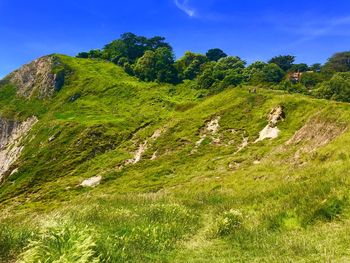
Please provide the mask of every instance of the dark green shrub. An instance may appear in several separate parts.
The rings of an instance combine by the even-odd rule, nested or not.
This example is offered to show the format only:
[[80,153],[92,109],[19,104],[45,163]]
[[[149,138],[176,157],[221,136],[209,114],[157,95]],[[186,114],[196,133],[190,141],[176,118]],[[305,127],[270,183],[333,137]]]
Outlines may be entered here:
[[333,197],[322,203],[318,209],[316,209],[313,215],[313,220],[320,220],[331,221],[339,217],[343,210],[346,202],[345,201],[335,197]]

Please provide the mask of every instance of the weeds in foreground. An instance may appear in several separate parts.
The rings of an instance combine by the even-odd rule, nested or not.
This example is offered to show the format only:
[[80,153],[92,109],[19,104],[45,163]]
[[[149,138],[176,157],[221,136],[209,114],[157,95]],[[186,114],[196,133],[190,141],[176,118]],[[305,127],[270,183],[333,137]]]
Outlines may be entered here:
[[95,249],[96,245],[90,232],[87,228],[80,229],[76,226],[72,225],[64,225],[53,228],[44,229],[38,238],[31,240],[25,250],[20,256],[19,262],[28,263],[43,262],[52,263],[50,262],[61,263],[68,262],[91,263],[95,263],[99,262],[99,258],[96,254]]
[[[7,262],[14,259],[22,263],[51,262],[60,263],[77,262],[81,263],[114,262],[141,262],[159,260],[176,248],[181,240],[190,235],[196,230],[198,224],[196,214],[185,206],[174,203],[164,203],[154,204],[150,203],[144,206],[125,204],[127,206],[122,208],[122,204],[117,204],[118,207],[107,207],[103,205],[99,207],[87,207],[83,209],[75,207],[74,211],[81,210],[77,213],[63,213],[59,215],[55,214],[52,218],[48,216],[43,219],[37,219],[35,224],[41,226],[40,230],[35,229],[34,225],[27,225],[25,229],[8,227],[0,224],[1,260]],[[145,203],[142,199],[139,203]]]

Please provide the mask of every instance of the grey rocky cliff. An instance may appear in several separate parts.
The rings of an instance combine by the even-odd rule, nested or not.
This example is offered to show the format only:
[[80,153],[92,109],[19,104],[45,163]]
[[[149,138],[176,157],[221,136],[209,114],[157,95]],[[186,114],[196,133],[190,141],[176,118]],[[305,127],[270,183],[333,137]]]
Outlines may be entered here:
[[0,150],[2,150],[7,144],[11,135],[13,130],[17,129],[19,122],[0,118]]
[[23,140],[28,134],[34,125],[39,120],[34,116],[22,122],[9,120],[4,119],[0,118],[0,184],[4,178],[7,174],[11,172],[11,166],[19,159],[20,155],[24,148],[22,144]]
[[64,83],[65,75],[65,70],[58,57],[51,55],[53,56],[47,56],[37,59],[30,63],[23,66],[10,74],[4,79],[18,88],[17,94],[28,98],[33,97],[41,98],[52,97],[56,91],[60,90]]

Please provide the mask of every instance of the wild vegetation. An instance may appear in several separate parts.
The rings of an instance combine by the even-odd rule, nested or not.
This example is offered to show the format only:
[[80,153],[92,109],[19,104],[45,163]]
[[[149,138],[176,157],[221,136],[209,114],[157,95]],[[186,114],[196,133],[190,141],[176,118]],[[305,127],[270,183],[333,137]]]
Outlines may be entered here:
[[212,95],[231,86],[246,85],[258,85],[263,87],[284,90],[294,93],[301,93],[320,98],[350,102],[350,92],[347,79],[350,75],[350,52],[340,52],[331,56],[324,65],[317,63],[310,66],[305,63],[295,63],[295,56],[289,55],[281,55],[271,58],[268,62],[258,61],[247,66],[245,61],[236,56],[229,56],[219,48],[210,49],[205,55],[188,51],[176,61],[171,45],[165,42],[165,38],[159,36],[148,38],[130,33],[123,33],[120,38],[104,46],[102,50],[95,50],[79,53],[76,57],[83,58],[91,58],[108,60],[123,67],[127,73],[144,81],[153,81],[176,84],[188,80],[196,80],[199,89],[207,89]]
[[[293,57],[276,57],[269,63],[257,62],[248,66],[240,58],[227,56],[224,52],[214,48],[205,55],[187,53],[176,62],[163,38],[139,38],[137,46],[143,46],[130,56],[128,47],[120,54],[114,46],[123,46],[130,35],[126,35],[101,50],[80,54],[81,59],[58,55],[49,56],[56,61],[51,72],[64,75],[64,85],[49,96],[41,96],[40,90],[26,97],[18,93],[19,86],[6,77],[0,85],[0,119],[23,121],[34,115],[39,120],[22,140],[23,151],[16,162],[11,166],[0,188],[0,262],[282,262],[345,262],[349,260],[350,224],[349,196],[350,108],[348,103],[318,99],[293,92],[306,85],[308,94],[326,94],[329,99],[346,101],[347,75],[346,68],[334,67],[345,60],[336,55],[324,66],[315,65],[313,72],[306,72],[296,84],[286,79],[292,67],[301,70],[306,65],[295,65]],[[94,187],[81,186],[83,180],[101,175],[102,181]],[[157,65],[159,59],[172,62],[166,66]],[[151,72],[145,73],[143,65]]]

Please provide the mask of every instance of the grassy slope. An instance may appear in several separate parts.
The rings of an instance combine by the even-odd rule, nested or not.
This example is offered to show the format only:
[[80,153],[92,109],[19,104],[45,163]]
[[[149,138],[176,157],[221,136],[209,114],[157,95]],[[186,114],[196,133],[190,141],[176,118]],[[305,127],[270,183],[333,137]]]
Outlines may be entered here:
[[[348,248],[350,227],[348,206],[350,133],[346,132],[327,145],[311,153],[303,154],[296,161],[292,158],[302,145],[284,146],[286,141],[311,118],[335,125],[350,123],[350,107],[346,104],[313,99],[298,95],[260,89],[257,94],[249,94],[245,88],[230,89],[212,97],[201,99],[201,92],[188,88],[192,83],[176,86],[141,83],[125,74],[121,69],[109,63],[60,56],[61,60],[75,72],[59,93],[49,101],[25,101],[15,98],[12,87],[0,89],[1,114],[20,118],[35,113],[41,119],[32,132],[35,137],[28,142],[21,160],[21,169],[0,188],[1,209],[5,211],[0,223],[0,258],[7,260],[22,251],[29,238],[48,242],[39,232],[53,227],[64,233],[66,225],[77,227],[68,236],[90,236],[96,243],[84,250],[92,250],[94,256],[106,261],[155,261],[202,262],[263,261],[270,262],[346,260],[350,257]],[[266,115],[277,105],[284,105],[286,119],[277,125],[282,130],[278,139],[252,143],[267,123]],[[220,115],[220,145],[213,144],[209,135],[196,152],[192,152],[206,122]],[[140,163],[119,169],[120,165],[129,158],[142,142],[150,137],[160,127],[165,131],[156,141],[151,141]],[[221,233],[223,214],[231,209],[239,210],[242,215],[239,219],[241,226]],[[84,179],[95,175],[103,175],[102,184],[94,189],[75,187]],[[236,154],[243,137],[249,137],[249,146]],[[78,93],[80,98],[70,103],[70,98]],[[159,157],[155,160],[149,160],[156,150]],[[52,135],[56,135],[54,142],[47,141]],[[260,164],[252,164],[259,159]]]

